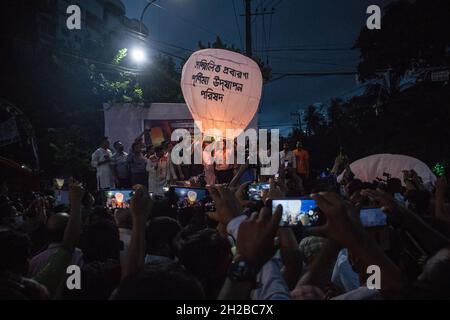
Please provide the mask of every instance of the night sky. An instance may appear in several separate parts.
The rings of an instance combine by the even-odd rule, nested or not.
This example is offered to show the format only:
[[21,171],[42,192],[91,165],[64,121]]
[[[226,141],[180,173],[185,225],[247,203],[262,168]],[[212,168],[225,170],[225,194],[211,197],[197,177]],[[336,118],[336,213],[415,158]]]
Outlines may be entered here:
[[[253,12],[258,8],[260,13],[264,7],[270,10],[275,7],[275,15],[259,16],[253,22],[253,49],[255,55],[259,55],[270,62],[275,78],[283,73],[310,72],[355,71],[359,60],[359,51],[351,49],[367,19],[366,9],[370,5],[375,4],[384,7],[391,0],[253,0],[252,4]],[[144,20],[150,32],[148,46],[156,54],[160,50],[181,56],[190,55],[185,49],[196,50],[199,39],[204,43],[211,42],[219,35],[225,43],[241,48],[245,47],[245,20],[240,15],[244,13],[244,0],[158,0],[147,12]],[[334,97],[344,98],[360,91],[354,75],[346,76],[311,77],[287,77],[265,85],[263,91],[263,97],[260,107],[260,128],[280,128],[282,134],[286,134],[291,130],[293,122],[290,113],[313,104],[327,103]],[[147,0],[123,0],[127,8],[127,17],[138,19]],[[318,51],[302,49],[337,49],[341,50]],[[277,49],[288,49],[296,51],[281,51]],[[233,1],[236,10],[237,22],[233,5]]]

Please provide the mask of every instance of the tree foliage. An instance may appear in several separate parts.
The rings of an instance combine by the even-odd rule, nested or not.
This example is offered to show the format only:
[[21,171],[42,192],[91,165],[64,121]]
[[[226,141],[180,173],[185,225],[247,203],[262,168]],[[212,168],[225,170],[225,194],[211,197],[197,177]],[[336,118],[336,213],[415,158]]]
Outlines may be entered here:
[[449,85],[436,84],[423,82],[407,90],[394,94],[383,104],[374,109],[378,98],[375,90],[368,89],[365,94],[352,98],[347,101],[336,99],[332,100],[328,109],[328,121],[324,121],[313,106],[309,107],[305,114],[303,131],[295,130],[288,139],[292,146],[301,139],[312,154],[312,166],[318,169],[331,166],[340,146],[343,146],[350,157],[353,161],[366,156],[379,153],[405,154],[418,158],[432,166],[439,161],[450,159],[450,151],[448,145],[450,138],[450,114],[447,109],[450,102],[450,94]]
[[[243,54],[241,50],[233,45],[228,45],[223,42],[219,36],[218,35],[216,39],[213,43],[209,42],[207,44],[203,44],[200,40],[198,44],[199,49],[213,48],[216,49],[223,49],[232,51]],[[252,59],[259,65],[263,78],[265,82],[269,81],[272,77],[272,69],[268,64],[264,63],[263,59],[257,56],[253,56]]]
[[361,50],[361,60],[358,69],[361,80],[376,79],[383,71],[390,70],[392,77],[392,82],[397,82],[407,71],[424,67],[450,65],[449,47],[450,43],[450,0],[421,0],[411,1],[401,0],[392,3],[385,7],[380,30],[371,30],[363,27],[354,47]]

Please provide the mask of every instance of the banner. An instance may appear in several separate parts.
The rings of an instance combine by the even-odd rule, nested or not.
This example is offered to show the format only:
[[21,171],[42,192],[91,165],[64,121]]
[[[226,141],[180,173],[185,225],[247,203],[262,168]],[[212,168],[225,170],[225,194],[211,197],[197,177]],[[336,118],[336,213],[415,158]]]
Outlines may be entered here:
[[194,133],[194,129],[195,125],[193,120],[186,119],[188,120],[144,120],[144,125],[145,133],[144,137],[146,145],[160,146],[163,142],[171,140],[171,136],[173,131],[177,129],[185,129],[189,131],[192,136]]

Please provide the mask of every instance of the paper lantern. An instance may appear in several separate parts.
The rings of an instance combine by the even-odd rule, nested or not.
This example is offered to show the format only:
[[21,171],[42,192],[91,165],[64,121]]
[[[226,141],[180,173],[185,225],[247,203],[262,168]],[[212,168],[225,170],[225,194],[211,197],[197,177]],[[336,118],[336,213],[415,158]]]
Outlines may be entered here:
[[[226,138],[226,129],[239,130],[245,130],[252,120],[257,112],[262,92],[263,79],[260,69],[256,62],[245,56],[231,51],[219,49],[205,49],[193,53],[183,68],[181,83],[184,98],[197,126],[205,133],[209,130],[219,130],[222,134],[221,138]],[[228,138],[233,139],[240,134],[236,134]]]
[[[355,177],[365,182],[372,182],[379,178],[383,178],[383,174],[386,173],[390,174],[392,178],[398,178],[405,185],[403,178],[403,170],[415,170],[417,174],[421,177],[424,183],[425,187],[430,188],[434,185],[437,178],[429,167],[421,161],[415,158],[406,155],[386,154],[376,154],[358,160],[350,164],[350,169],[355,175]],[[344,176],[344,172],[336,179],[340,183]]]
[[57,188],[60,189],[62,189],[64,185],[65,181],[66,180],[62,179],[56,178],[55,180]]
[[119,204],[123,203],[124,197],[125,196],[121,193],[116,193],[115,196],[115,198],[118,204],[119,202]]
[[190,203],[195,203],[195,202],[197,199],[197,193],[193,191],[189,191],[187,195],[188,195],[188,200],[189,198]]

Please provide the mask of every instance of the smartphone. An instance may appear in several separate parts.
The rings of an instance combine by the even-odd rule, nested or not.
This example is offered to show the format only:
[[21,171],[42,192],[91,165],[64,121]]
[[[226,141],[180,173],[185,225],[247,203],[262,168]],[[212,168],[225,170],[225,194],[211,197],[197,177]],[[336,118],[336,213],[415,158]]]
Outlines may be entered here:
[[293,198],[289,199],[272,199],[271,202],[272,212],[274,213],[278,205],[282,205],[283,209],[282,217],[280,223],[280,227],[293,227],[301,225],[301,226],[308,227],[319,226],[325,224],[325,216],[320,210],[317,205],[316,201],[310,198]]
[[249,185],[247,193],[248,197],[249,200],[254,201],[261,201],[262,199],[263,194],[264,190],[269,190],[270,188],[270,184],[268,183],[256,183]]
[[105,191],[104,196],[106,200],[106,207],[110,209],[115,209],[122,208],[126,209],[130,208],[130,201],[134,194],[134,190],[129,189],[127,190],[111,190]]
[[360,220],[363,226],[363,227],[367,228],[378,227],[383,227],[387,225],[387,215],[383,212],[381,208],[366,208],[360,210]]
[[214,204],[209,194],[207,189],[203,188],[198,188],[180,187],[172,186],[169,191],[169,197],[172,207],[179,209],[190,208],[205,208],[209,211],[214,211],[213,208]]

